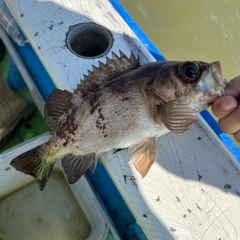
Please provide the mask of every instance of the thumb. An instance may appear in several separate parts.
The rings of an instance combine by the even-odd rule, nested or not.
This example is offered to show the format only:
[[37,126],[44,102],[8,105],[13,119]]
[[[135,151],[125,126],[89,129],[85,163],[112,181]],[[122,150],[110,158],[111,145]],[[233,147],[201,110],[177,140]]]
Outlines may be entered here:
[[220,98],[219,98],[213,103],[212,107],[212,111],[215,116],[220,119],[225,117],[231,113],[237,106],[238,105],[236,99],[231,96],[224,96]]

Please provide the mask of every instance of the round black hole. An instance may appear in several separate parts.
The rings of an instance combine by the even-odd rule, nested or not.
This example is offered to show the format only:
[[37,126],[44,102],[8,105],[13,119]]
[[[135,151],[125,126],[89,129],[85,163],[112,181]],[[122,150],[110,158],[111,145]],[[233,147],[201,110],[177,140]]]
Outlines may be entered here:
[[78,56],[86,58],[96,58],[101,56],[105,54],[109,51],[112,46],[113,41],[111,32],[104,27],[100,25],[93,23],[83,23],[81,24],[75,25],[75,26],[71,28],[67,35],[67,45],[71,52]]
[[31,129],[32,127],[33,126],[29,123],[26,123],[25,126],[26,129]]

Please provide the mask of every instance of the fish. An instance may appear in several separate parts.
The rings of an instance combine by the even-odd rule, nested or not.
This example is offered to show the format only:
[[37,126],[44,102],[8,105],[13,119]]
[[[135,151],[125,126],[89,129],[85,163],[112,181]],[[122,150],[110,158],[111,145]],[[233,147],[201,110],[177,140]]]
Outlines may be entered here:
[[43,190],[49,178],[56,161],[61,159],[63,168],[70,185],[77,182],[88,168],[94,173],[97,162],[102,153],[112,150],[129,148],[129,157],[138,172],[145,178],[156,158],[156,146],[157,138],[167,131],[181,134],[190,129],[190,125],[198,121],[198,113],[207,108],[218,98],[224,95],[225,82],[222,77],[220,61],[209,63],[198,61],[163,61],[140,64],[140,58],[131,52],[129,57],[120,50],[118,55],[112,51],[112,58],[106,57],[106,63],[100,62],[98,67],[93,65],[92,70],[88,70],[88,74],[84,76],[73,92],[56,88],[49,96],[45,104],[44,115],[49,131],[52,135],[49,141],[28,151],[13,159],[10,164],[17,170],[32,176],[37,180],[40,190]]

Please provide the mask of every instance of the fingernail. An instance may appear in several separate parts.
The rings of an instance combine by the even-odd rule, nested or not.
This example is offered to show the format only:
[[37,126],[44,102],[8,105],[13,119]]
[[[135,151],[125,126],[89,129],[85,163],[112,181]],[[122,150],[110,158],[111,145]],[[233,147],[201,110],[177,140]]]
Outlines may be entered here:
[[236,102],[234,100],[230,99],[226,98],[228,99],[225,99],[223,102],[222,100],[221,107],[224,111],[228,111],[233,110],[236,106]]

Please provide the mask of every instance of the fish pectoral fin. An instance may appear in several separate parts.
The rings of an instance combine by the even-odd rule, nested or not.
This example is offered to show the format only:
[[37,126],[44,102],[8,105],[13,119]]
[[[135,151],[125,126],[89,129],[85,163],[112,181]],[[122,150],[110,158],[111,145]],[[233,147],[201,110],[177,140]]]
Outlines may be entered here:
[[156,158],[156,138],[154,137],[155,138],[151,138],[143,140],[137,144],[136,144],[129,148],[130,155],[130,159],[134,165],[136,169],[142,176],[143,177],[145,177],[149,171]]
[[72,93],[66,90],[62,90],[55,88],[48,98],[45,105],[44,112],[44,116],[48,125],[49,133],[54,134],[59,126],[59,125],[61,118],[67,111],[71,102],[72,97]]
[[11,161],[10,165],[12,166],[17,170],[29,175],[33,176],[37,180],[39,187],[41,191],[43,190],[46,184],[51,173],[56,160],[55,160],[51,162],[47,162],[42,150],[42,146],[39,146],[26,152],[20,155]]
[[93,173],[95,169],[97,162],[96,154],[94,153],[89,153],[91,154],[83,155],[79,155],[69,154],[63,157],[62,160],[62,165],[64,169],[64,171],[67,176],[68,182],[71,184],[75,183],[78,181],[88,168],[90,168],[92,172]]
[[188,106],[190,105],[182,101],[175,101],[177,100],[173,101],[167,102],[162,105],[158,106],[157,109],[156,120],[164,124],[167,129],[173,132],[180,134],[190,129],[189,126],[194,123],[198,121],[198,119],[196,116],[197,113]]

